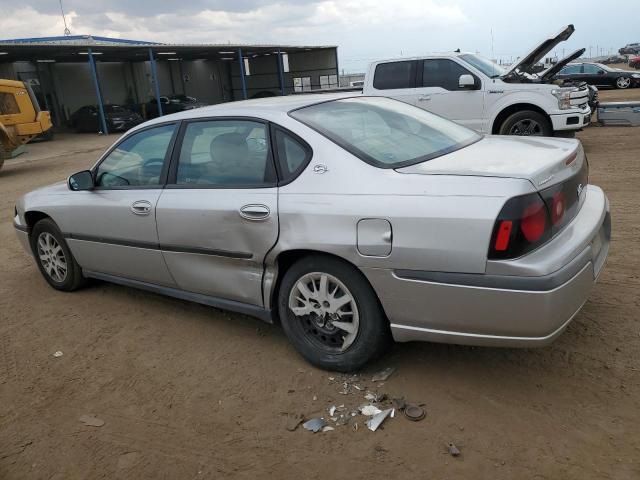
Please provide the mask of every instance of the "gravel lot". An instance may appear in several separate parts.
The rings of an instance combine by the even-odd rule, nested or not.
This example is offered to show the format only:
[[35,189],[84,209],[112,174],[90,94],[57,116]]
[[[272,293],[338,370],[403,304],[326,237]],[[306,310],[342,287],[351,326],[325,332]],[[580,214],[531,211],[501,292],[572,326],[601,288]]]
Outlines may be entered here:
[[[375,433],[364,428],[338,427],[335,431],[313,434],[300,428],[290,433],[285,427],[286,414],[321,415],[330,405],[358,406],[365,391],[341,396],[339,377],[310,367],[290,347],[280,329],[243,316],[109,284],[97,284],[71,295],[54,291],[42,279],[31,258],[20,249],[11,224],[14,201],[21,194],[91,165],[100,152],[117,137],[60,135],[56,141],[30,145],[28,154],[7,162],[0,177],[0,479],[145,478],[153,479],[256,478],[260,475],[283,479],[371,478],[640,479],[640,323],[640,128],[606,128],[593,126],[580,134],[591,164],[591,182],[603,186],[611,201],[614,237],[608,263],[587,304],[562,337],[551,347],[526,350],[475,348],[429,344],[397,344],[385,358],[362,373],[357,384],[426,405],[427,417],[417,424],[396,416]],[[398,370],[383,386],[370,383],[371,374],[388,365]],[[640,89],[624,92],[602,91],[600,99],[640,98]],[[100,427],[83,425],[78,418],[91,413],[106,422]],[[446,443],[453,441],[463,453],[455,458],[446,453]]]

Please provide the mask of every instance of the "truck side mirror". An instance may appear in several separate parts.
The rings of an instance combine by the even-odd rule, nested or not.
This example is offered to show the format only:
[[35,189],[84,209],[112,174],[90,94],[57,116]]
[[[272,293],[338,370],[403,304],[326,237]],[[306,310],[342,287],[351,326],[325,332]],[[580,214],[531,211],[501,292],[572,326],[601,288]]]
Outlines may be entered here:
[[88,170],[84,170],[76,173],[70,176],[68,180],[68,188],[73,191],[83,191],[92,190],[95,185],[92,172]]
[[475,80],[473,76],[469,74],[464,74],[459,77],[459,88],[472,90],[476,89],[476,87]]

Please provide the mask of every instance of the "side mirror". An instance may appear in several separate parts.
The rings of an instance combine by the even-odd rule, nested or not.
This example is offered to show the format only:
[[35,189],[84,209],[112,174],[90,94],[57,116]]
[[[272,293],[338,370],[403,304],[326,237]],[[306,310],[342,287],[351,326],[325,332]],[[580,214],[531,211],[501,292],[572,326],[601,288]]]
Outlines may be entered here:
[[473,76],[469,74],[464,74],[459,77],[459,88],[466,89],[476,89],[476,87],[475,80]]
[[68,178],[68,188],[73,191],[83,191],[92,190],[95,186],[92,172],[88,170],[84,170],[79,172],[72,175]]

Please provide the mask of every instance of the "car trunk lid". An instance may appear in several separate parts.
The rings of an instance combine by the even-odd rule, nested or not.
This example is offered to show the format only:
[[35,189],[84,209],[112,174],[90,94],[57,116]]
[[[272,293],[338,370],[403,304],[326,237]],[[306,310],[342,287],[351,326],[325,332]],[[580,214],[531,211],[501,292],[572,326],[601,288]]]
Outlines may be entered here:
[[395,170],[403,174],[477,176],[494,177],[528,179],[538,191],[566,180],[578,172],[585,161],[584,150],[577,140],[540,137],[485,136],[482,140],[470,146],[440,157]]

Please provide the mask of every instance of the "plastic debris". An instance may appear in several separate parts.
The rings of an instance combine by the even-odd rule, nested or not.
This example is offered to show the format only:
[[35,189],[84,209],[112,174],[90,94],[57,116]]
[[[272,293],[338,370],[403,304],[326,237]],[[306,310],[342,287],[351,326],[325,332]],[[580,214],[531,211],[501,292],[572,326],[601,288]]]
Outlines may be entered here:
[[425,418],[426,414],[425,410],[419,406],[407,405],[404,410],[404,413],[407,418],[412,421],[419,421]]
[[374,375],[372,378],[372,382],[383,382],[387,380],[395,371],[395,367],[387,367]]
[[366,422],[368,429],[375,432],[389,415],[395,410],[393,409],[388,409],[378,413]]
[[459,449],[457,448],[453,442],[450,442],[448,445],[448,452],[451,456],[456,457],[460,456],[461,453]]
[[361,414],[367,416],[374,416],[382,412],[381,411],[380,409],[373,405],[362,405],[359,409]]
[[336,409],[336,406],[331,406],[329,409],[329,415],[332,417],[334,417]]
[[57,358],[58,357],[59,357],[63,356],[63,352],[61,351],[55,351],[57,352],[53,353],[53,356]]
[[79,417],[79,421],[83,423],[85,426],[100,427],[104,425],[105,424],[104,420],[98,418],[92,414],[84,414]]
[[303,423],[303,427],[307,430],[311,431],[314,433],[318,432],[326,426],[327,426],[326,421],[322,418],[316,418],[306,421],[308,422]]
[[295,431],[300,424],[301,423],[302,423],[304,418],[302,414],[289,414],[291,415],[287,415],[286,425],[285,425],[287,430],[290,431]]
[[326,432],[335,430],[334,427],[328,426],[326,426],[322,428],[322,432]]

